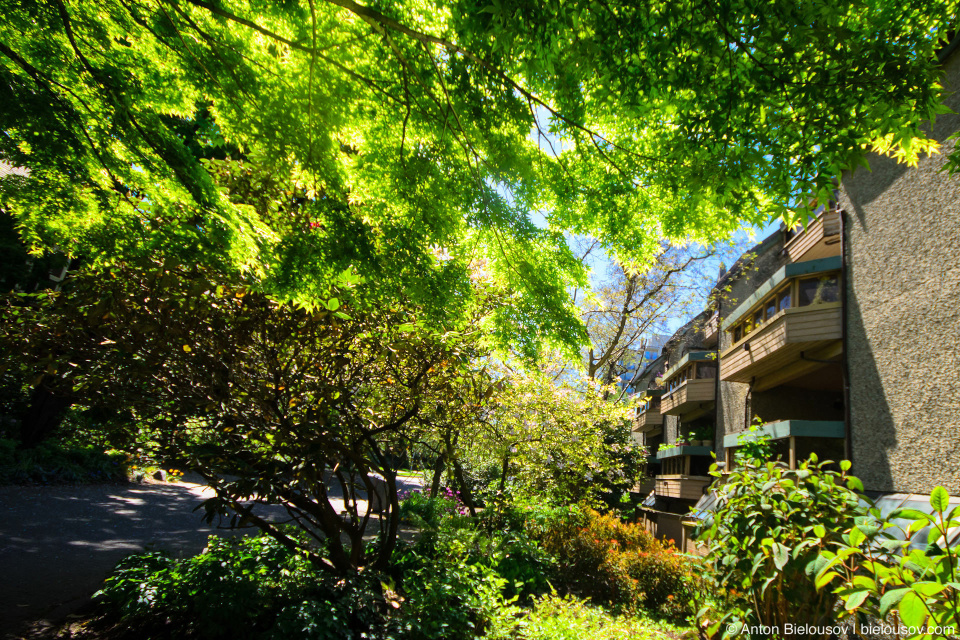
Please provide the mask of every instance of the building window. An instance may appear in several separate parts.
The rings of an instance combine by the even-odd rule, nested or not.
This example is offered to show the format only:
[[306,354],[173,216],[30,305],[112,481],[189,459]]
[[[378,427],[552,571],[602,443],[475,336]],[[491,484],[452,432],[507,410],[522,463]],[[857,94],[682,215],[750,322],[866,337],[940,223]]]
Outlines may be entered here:
[[765,312],[767,320],[773,317],[777,312],[777,297],[773,296],[766,301],[765,305]]
[[791,289],[788,287],[778,295],[778,310],[782,311],[791,307]]
[[712,379],[716,377],[716,369],[715,365],[711,364],[702,364],[702,363],[697,366],[697,379]]
[[804,279],[800,280],[799,285],[798,300],[799,306],[805,306],[809,305],[833,302],[838,302],[840,295],[838,274],[834,273],[817,277]]

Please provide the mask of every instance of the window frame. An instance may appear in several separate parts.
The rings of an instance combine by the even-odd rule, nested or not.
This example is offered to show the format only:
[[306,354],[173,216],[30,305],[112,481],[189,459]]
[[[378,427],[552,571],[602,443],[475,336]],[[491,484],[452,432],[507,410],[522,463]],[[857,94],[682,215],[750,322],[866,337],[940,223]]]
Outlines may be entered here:
[[[745,340],[752,334],[767,324],[770,320],[788,309],[797,309],[826,304],[834,304],[842,301],[842,289],[843,285],[842,274],[840,270],[830,270],[824,272],[794,276],[786,280],[743,314],[741,320],[725,331],[732,339],[731,347],[737,345]],[[826,302],[814,302],[804,305],[799,305],[799,294],[800,282],[813,279],[822,280],[831,278],[836,280],[838,288],[838,300]],[[789,298],[788,306],[781,308],[782,299]],[[767,313],[772,301],[775,312],[771,315]],[[758,311],[762,319],[758,324],[756,321]]]

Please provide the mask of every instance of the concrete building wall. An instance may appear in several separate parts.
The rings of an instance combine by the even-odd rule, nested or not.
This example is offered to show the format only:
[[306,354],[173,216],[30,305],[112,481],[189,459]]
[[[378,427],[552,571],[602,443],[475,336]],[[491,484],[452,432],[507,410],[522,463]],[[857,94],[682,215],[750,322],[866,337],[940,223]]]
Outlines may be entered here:
[[[840,205],[844,210],[847,262],[847,350],[851,389],[852,455],[855,473],[862,478],[867,489],[927,493],[940,484],[954,494],[960,493],[960,298],[960,176],[950,176],[943,168],[956,143],[946,139],[960,129],[960,115],[939,116],[930,133],[942,143],[941,153],[922,159],[915,169],[880,156],[870,157],[870,172],[862,169],[843,176]],[[951,93],[945,103],[955,111],[960,111],[960,55],[954,53],[945,65],[945,86]]]

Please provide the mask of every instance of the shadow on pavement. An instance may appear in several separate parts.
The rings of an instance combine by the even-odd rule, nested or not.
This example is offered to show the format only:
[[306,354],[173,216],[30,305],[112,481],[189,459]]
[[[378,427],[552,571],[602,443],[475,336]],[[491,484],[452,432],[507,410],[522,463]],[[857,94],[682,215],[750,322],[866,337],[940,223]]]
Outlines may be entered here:
[[[193,511],[208,495],[202,486],[190,483],[170,484],[138,484],[35,487],[3,486],[0,490],[0,634],[11,638],[29,622],[58,620],[88,601],[118,561],[127,555],[147,549],[164,551],[177,558],[196,555],[204,548],[209,535],[242,535],[253,530],[223,530],[201,522],[201,511]],[[258,512],[274,520],[286,520],[286,514],[281,506],[260,507]],[[417,488],[415,481],[404,482],[404,489]]]

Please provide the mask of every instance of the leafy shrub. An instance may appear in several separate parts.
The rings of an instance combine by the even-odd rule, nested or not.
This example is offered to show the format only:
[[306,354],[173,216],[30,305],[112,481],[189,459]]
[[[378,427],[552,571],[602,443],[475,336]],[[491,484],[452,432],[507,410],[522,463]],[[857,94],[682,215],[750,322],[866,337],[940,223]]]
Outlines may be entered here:
[[[841,474],[825,469],[831,462],[819,462],[814,455],[793,472],[775,463],[744,459],[718,488],[715,511],[700,538],[710,546],[707,561],[713,569],[709,576],[715,587],[711,592],[726,595],[725,600],[703,608],[697,616],[711,636],[723,628],[725,637],[739,634],[742,624],[763,625],[784,630],[786,623],[822,625],[831,619],[837,596],[817,590],[812,578],[820,552],[840,541],[844,531],[849,531],[862,510],[856,490],[863,490],[859,479],[845,475],[850,462],[841,462]],[[714,465],[712,475],[719,475]]]
[[401,504],[401,513],[405,521],[419,528],[421,534],[413,552],[433,561],[438,554],[445,554],[451,537],[464,543],[463,559],[455,558],[454,562],[480,563],[493,571],[504,580],[503,593],[508,598],[515,596],[525,598],[546,593],[557,562],[526,530],[527,518],[542,517],[543,512],[552,512],[552,508],[536,507],[527,504],[489,506],[482,511],[478,520],[468,516],[465,508],[453,492],[447,490],[434,499],[425,493],[411,492]]
[[515,618],[490,631],[484,640],[612,640],[675,637],[679,636],[681,629],[665,623],[637,617],[612,615],[601,608],[569,596],[562,598],[553,593],[538,600],[533,608],[520,617]]
[[403,573],[402,587],[408,601],[403,608],[407,637],[412,639],[439,638],[446,640],[470,639],[478,637],[499,618],[510,614],[509,601],[502,595],[506,580],[499,576],[491,565],[471,557],[470,541],[444,536],[435,550],[436,554],[431,557],[411,553],[405,557],[400,567]]
[[[895,610],[907,632],[903,634],[907,639],[926,637],[956,637],[960,632],[960,553],[949,544],[950,535],[960,526],[960,506],[950,508],[949,495],[943,487],[937,487],[930,495],[931,515],[915,509],[896,509],[885,517],[873,506],[868,516],[857,518],[855,526],[843,532],[842,538],[834,543],[835,550],[822,550],[817,575],[817,585],[822,588],[832,583],[836,585],[834,593],[845,602],[840,617],[863,614],[887,620]],[[923,546],[911,549],[918,533]],[[923,629],[932,630],[928,635]]]
[[589,508],[569,509],[565,517],[556,519],[543,534],[544,549],[558,558],[559,564],[557,587],[622,611],[635,611],[642,608],[652,613],[674,619],[681,619],[692,613],[691,604],[699,589],[700,560],[678,553],[673,547],[663,545],[638,524],[625,523],[610,515],[602,515]]
[[106,608],[121,613],[131,626],[151,628],[161,625],[167,637],[232,638],[304,638],[326,640],[384,636],[393,622],[389,617],[381,586],[374,576],[336,579],[319,572],[303,557],[291,552],[268,536],[223,539],[211,536],[207,549],[198,556],[178,561],[156,552],[134,555],[122,560],[97,596]]
[[748,432],[740,435],[738,439],[738,444],[735,451],[735,461],[739,464],[751,462],[767,461],[773,459],[773,446],[770,438],[762,433],[763,422],[758,416],[749,428]]
[[400,514],[402,520],[420,529],[436,530],[440,528],[444,518],[455,515],[466,515],[466,510],[456,498],[456,494],[449,489],[436,496],[431,496],[428,489],[427,492],[413,491],[405,496],[401,496]]
[[17,441],[10,439],[0,439],[0,484],[75,484],[118,481],[123,481],[127,478],[126,456],[117,452],[106,453],[97,447],[64,446],[52,441],[43,442],[32,449],[17,449]]

